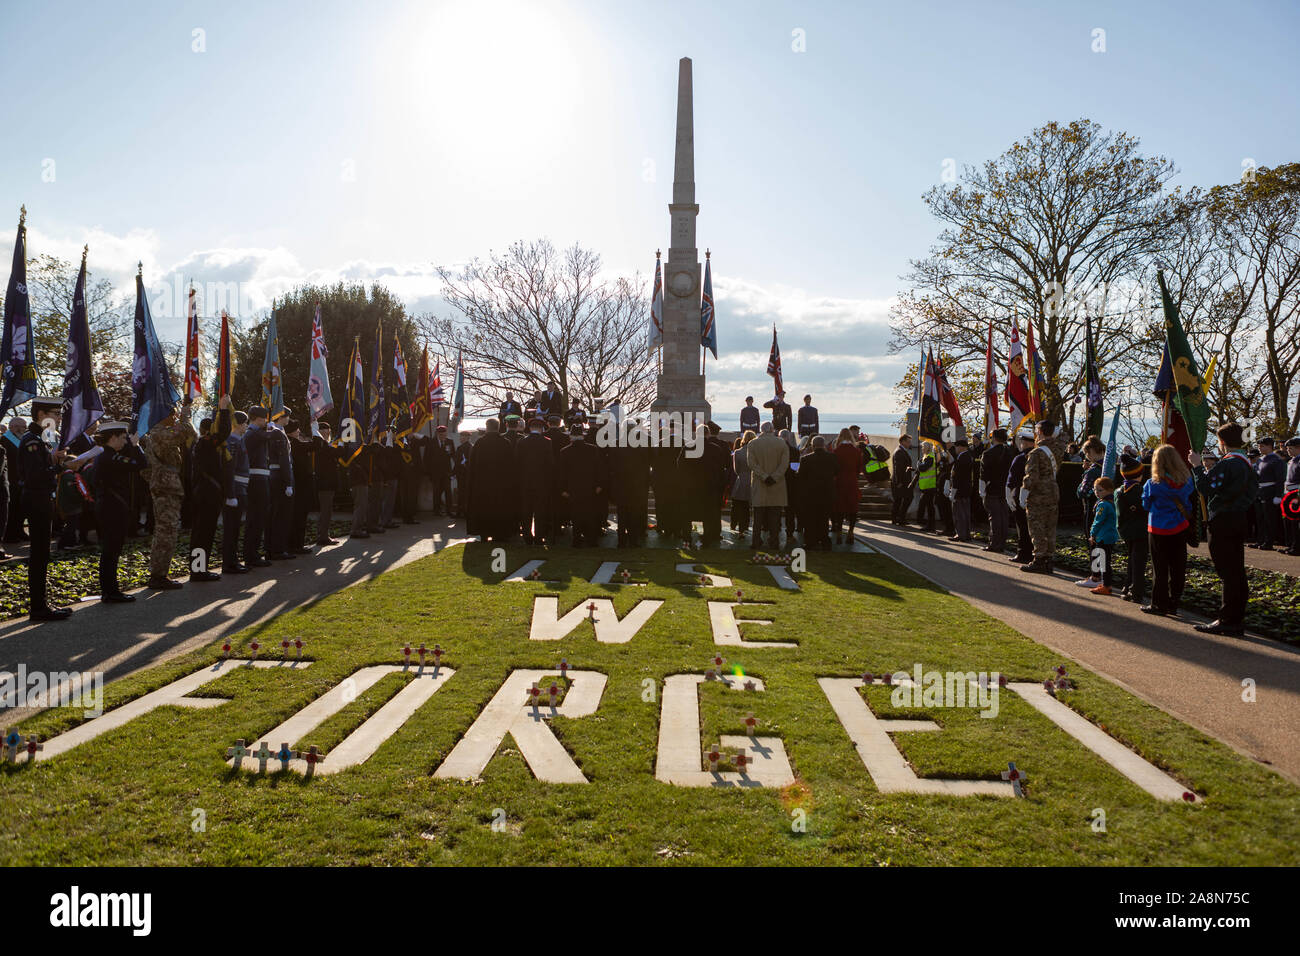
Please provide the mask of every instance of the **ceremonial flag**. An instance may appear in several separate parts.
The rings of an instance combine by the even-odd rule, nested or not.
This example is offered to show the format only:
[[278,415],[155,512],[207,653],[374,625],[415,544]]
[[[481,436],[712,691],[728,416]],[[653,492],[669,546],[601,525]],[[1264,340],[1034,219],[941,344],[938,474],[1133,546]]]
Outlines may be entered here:
[[394,338],[395,348],[393,369],[394,373],[394,387],[389,396],[389,417],[393,424],[395,440],[403,438],[412,432],[411,410],[407,400],[407,369],[399,339]]
[[367,409],[368,413],[368,432],[372,437],[381,425],[387,425],[387,398],[384,383],[382,355],[382,318],[377,324],[377,328],[372,367],[372,377],[368,393]]
[[312,420],[315,421],[334,408],[326,363],[328,352],[324,341],[320,302],[316,307],[313,319],[307,400]]
[[1117,406],[1113,415],[1102,466],[1102,476],[1113,478],[1117,477],[1119,461],[1119,451],[1117,441],[1117,428],[1121,409]]
[[134,433],[146,433],[156,424],[171,416],[181,397],[171,382],[169,373],[153,323],[144,288],[141,265],[136,278],[137,298],[134,321],[134,353],[132,378]]
[[1029,385],[1030,405],[1030,413],[1035,419],[1040,420],[1044,417],[1044,403],[1046,391],[1046,383],[1040,359],[1034,341],[1032,320],[1027,320],[1027,352],[1026,371]]
[[935,373],[935,366],[932,354],[927,354],[922,363],[922,373],[923,379],[918,420],[918,438],[923,440],[927,439],[937,442],[942,442],[943,434],[940,407],[940,395],[938,383]]
[[192,401],[202,395],[202,389],[200,375],[200,340],[199,321],[195,291],[191,284],[188,295],[185,370],[185,384],[186,394]]
[[929,363],[932,368],[931,374],[937,385],[939,401],[954,425],[961,427],[963,424],[959,404],[947,378],[941,357],[937,360],[932,356]]
[[1018,431],[1023,424],[1032,414],[1032,400],[1025,360],[1018,330],[1018,322],[1013,315],[1013,321],[1008,362],[1008,374],[1006,396],[1009,408],[1009,423],[1014,431]]
[[1085,436],[1095,435],[1099,437],[1104,423],[1101,386],[1092,333],[1090,312],[1085,311],[1086,361],[1086,424],[1084,432]]
[[463,420],[465,412],[463,355],[459,352],[453,387],[452,411],[451,420],[457,422]]
[[1175,389],[1168,343],[1166,342],[1154,386],[1153,393],[1162,400],[1161,428],[1160,441],[1172,445],[1179,450],[1180,457],[1185,457],[1191,449],[1192,445],[1186,423],[1181,414],[1171,401],[1171,396]]
[[340,444],[345,452],[342,462],[345,466],[351,463],[365,443],[362,422],[364,395],[364,375],[360,353],[359,336],[354,338],[354,348],[350,358],[346,381],[345,397],[339,424]]
[[428,351],[426,346],[423,351],[414,400],[410,407],[413,431],[420,432],[432,419],[431,382],[428,364]]
[[925,351],[923,350],[917,366],[917,371],[916,384],[909,412],[915,412],[919,414],[921,409],[925,385],[926,370],[928,366],[928,361]]
[[773,377],[775,398],[779,399],[783,398],[785,391],[783,386],[781,361],[777,338],[777,332],[774,324],[773,331],[773,341],[767,367],[767,374]]
[[62,396],[62,419],[59,447],[64,448],[74,439],[83,434],[89,426],[103,415],[103,404],[93,376],[91,344],[85,293],[87,275],[86,262],[88,251],[85,247],[75,287],[67,340],[67,356]]
[[717,360],[717,341],[714,304],[711,280],[711,266],[710,253],[706,252],[706,259],[704,280],[701,304],[701,346],[710,350]]
[[231,352],[231,344],[228,313],[223,309],[221,316],[221,324],[218,347],[218,366],[215,386],[218,401],[221,395],[232,395],[233,371]]
[[441,404],[446,402],[445,392],[440,379],[440,361],[436,361],[429,383],[429,402],[431,407]]
[[652,296],[648,342],[648,349],[652,352],[663,345],[663,293],[660,254],[657,250],[653,291]]
[[990,319],[986,352],[985,393],[984,426],[986,437],[992,430],[1000,427],[1000,405],[993,353],[993,324]]
[[38,388],[29,297],[26,281],[25,206],[20,209],[20,219],[16,236],[10,277],[4,300],[3,336],[0,354],[3,358],[3,392],[0,396],[0,416],[37,395]]
[[277,327],[273,302],[268,320],[266,349],[262,374],[262,405],[267,408],[271,420],[276,421],[285,415],[283,397]]
[[[1162,271],[1158,271],[1157,276],[1161,294],[1166,328],[1166,341],[1165,360],[1168,364],[1169,377],[1164,390],[1167,403],[1179,413],[1185,425],[1191,450],[1199,452],[1204,447],[1210,410],[1206,401],[1206,388],[1177,311],[1167,290]],[[1167,370],[1162,361],[1161,374]]]

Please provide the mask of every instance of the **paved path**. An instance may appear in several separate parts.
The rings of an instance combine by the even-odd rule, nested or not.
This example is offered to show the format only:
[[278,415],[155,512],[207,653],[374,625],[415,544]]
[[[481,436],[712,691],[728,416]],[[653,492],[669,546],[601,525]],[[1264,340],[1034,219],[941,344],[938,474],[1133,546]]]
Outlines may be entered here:
[[[430,554],[454,540],[451,519],[426,517],[420,524],[396,528],[367,539],[341,539],[341,543],[243,575],[225,576],[221,582],[187,585],[175,591],[135,590],[138,600],[135,604],[103,605],[96,599],[73,605],[73,615],[68,621],[31,624],[23,617],[0,623],[0,671],[12,671],[22,662],[30,672],[102,671],[106,683],[193,650],[221,637],[270,620],[277,615]],[[21,719],[31,711],[19,710],[6,713],[6,720]]]
[[[1192,617],[1178,621],[1141,614],[1136,605],[1114,597],[1100,598],[1073,584],[1075,576],[1060,571],[1054,576],[1024,574],[1004,556],[879,521],[864,526],[868,543],[1023,634],[1120,685],[1141,698],[1262,763],[1300,786],[1300,650],[1262,637],[1236,639],[1200,634],[1191,628]],[[1257,683],[1257,703],[1243,703],[1241,681],[1249,676]]]

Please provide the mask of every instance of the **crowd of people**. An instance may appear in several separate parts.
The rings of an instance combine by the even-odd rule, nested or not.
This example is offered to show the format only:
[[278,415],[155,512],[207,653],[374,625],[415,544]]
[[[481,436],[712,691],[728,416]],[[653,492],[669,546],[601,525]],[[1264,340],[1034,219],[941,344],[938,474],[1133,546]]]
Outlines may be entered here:
[[[1115,475],[1102,475],[1106,447],[1095,435],[1072,447],[1052,420],[1015,434],[997,428],[985,439],[928,442],[914,455],[911,435],[902,435],[892,456],[853,426],[830,439],[819,433],[818,411],[806,395],[796,419],[782,399],[765,403],[772,416],[764,422],[751,396],[740,412],[740,435],[728,443],[714,421],[700,427],[692,442],[670,432],[654,441],[630,438],[644,423],[624,423],[624,441],[602,444],[602,424],[574,399],[568,407],[553,382],[524,405],[509,393],[479,438],[462,431],[454,444],[443,425],[430,436],[400,433],[380,422],[361,446],[334,441],[328,421],[313,422],[306,431],[288,408],[273,416],[261,405],[238,411],[223,396],[213,417],[193,428],[188,403],[140,437],[126,423],[102,420],[66,448],[56,449],[61,404],[56,399],[35,399],[30,422],[16,416],[7,426],[0,484],[0,519],[6,543],[29,540],[30,615],[35,620],[59,620],[69,613],[48,603],[46,580],[52,537],[64,550],[86,544],[93,533],[100,550],[100,593],[105,604],[133,601],[118,583],[118,561],[127,537],[151,533],[149,588],[181,588],[170,569],[182,525],[191,528],[189,581],[208,583],[311,552],[307,536],[310,514],[317,514],[315,546],[330,545],[335,495],[346,489],[351,499],[350,537],[363,539],[416,520],[422,484],[431,484],[434,514],[465,517],[467,533],[491,542],[593,548],[610,529],[613,509],[619,548],[644,546],[651,531],[660,545],[695,547],[720,545],[723,513],[729,506],[731,531],[755,550],[851,548],[859,518],[862,481],[890,491],[893,524],[906,528],[915,519],[921,531],[969,543],[978,517],[988,519],[987,551],[1005,553],[1015,527],[1015,561],[1028,573],[1053,573],[1060,499],[1059,465],[1077,455],[1084,467],[1078,491],[1093,559],[1093,572],[1078,582],[1102,597],[1116,592],[1151,614],[1177,615],[1185,584],[1188,547],[1203,529],[1225,590],[1218,620],[1199,629],[1240,635],[1247,597],[1243,555],[1246,546],[1300,553],[1300,521],[1283,518],[1282,497],[1300,487],[1300,437],[1245,448],[1240,425],[1219,428],[1219,454],[1181,456],[1172,446],[1123,450]],[[1112,573],[1122,544],[1128,570],[1122,582]],[[212,553],[220,525],[221,554]]]

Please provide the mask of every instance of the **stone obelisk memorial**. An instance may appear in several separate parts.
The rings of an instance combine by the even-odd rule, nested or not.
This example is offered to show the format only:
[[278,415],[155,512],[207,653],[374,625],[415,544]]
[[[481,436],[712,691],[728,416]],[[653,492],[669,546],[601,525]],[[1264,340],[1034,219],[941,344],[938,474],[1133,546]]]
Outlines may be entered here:
[[699,208],[695,201],[692,87],[692,61],[683,57],[679,63],[676,135],[673,190],[670,206],[671,234],[664,284],[662,369],[657,381],[657,391],[653,411],[696,413],[705,421],[710,417],[710,406],[705,397],[705,378],[701,370],[700,308],[701,304],[701,266],[696,245],[696,220]]

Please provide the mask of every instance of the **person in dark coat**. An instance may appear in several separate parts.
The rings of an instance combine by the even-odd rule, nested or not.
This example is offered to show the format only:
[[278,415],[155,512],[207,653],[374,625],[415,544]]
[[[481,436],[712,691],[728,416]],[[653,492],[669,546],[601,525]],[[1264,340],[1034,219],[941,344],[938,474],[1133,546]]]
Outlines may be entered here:
[[[220,575],[213,572],[216,562],[213,547],[217,525],[226,499],[224,467],[227,452],[226,442],[231,433],[232,423],[229,396],[222,396],[219,401],[216,423],[205,419],[190,454],[191,472],[189,483],[191,504],[192,527],[190,548],[202,552],[202,564],[197,569],[191,564],[190,581],[208,582],[220,580]],[[139,469],[127,468],[120,473],[120,485],[114,492],[122,496],[122,533],[124,538],[129,510],[129,475]]]
[[469,470],[470,476],[467,515],[467,531],[485,541],[508,542],[513,538],[518,525],[515,509],[514,447],[500,432],[500,425],[490,418],[486,423],[486,434],[474,444],[469,456]]
[[416,517],[422,468],[420,442],[417,436],[409,435],[397,440],[396,447],[398,455],[399,471],[397,501],[403,524],[419,524]]
[[433,514],[438,515],[453,515],[451,480],[456,453],[454,444],[447,436],[447,426],[441,425],[436,428],[434,439],[424,442],[424,457],[425,471],[433,485]]
[[452,475],[456,482],[455,497],[455,516],[462,518],[467,517],[467,512],[471,480],[470,471],[470,458],[475,442],[469,433],[461,433],[459,443],[456,447],[453,460]]
[[293,419],[287,419],[285,425],[285,433],[288,440],[294,481],[291,515],[287,533],[286,551],[291,554],[310,553],[312,549],[306,542],[306,527],[309,514],[318,508],[319,501],[315,484],[317,445],[309,438],[302,435],[300,423]]
[[[554,543],[560,540],[564,526],[569,523],[569,513],[568,504],[561,494],[562,489],[557,474],[551,485],[551,494],[548,511],[550,526],[547,533],[547,539]],[[552,452],[555,457],[557,471],[559,466],[559,453],[570,444],[570,436],[561,425],[560,416],[552,415],[547,420],[548,426],[544,434],[551,443]],[[585,413],[580,420],[576,419],[570,426],[581,425],[585,418]]]
[[899,446],[893,454],[891,466],[891,483],[892,499],[891,522],[898,526],[906,526],[908,513],[912,501],[915,470],[911,453],[912,441],[910,434],[903,433],[899,438]]
[[764,403],[762,407],[772,409],[772,420],[774,432],[778,433],[791,428],[792,420],[792,411],[790,405],[784,401],[784,396],[779,396]]
[[805,545],[808,549],[831,550],[831,541],[829,532],[832,508],[835,497],[835,479],[839,464],[835,456],[826,450],[825,437],[818,435],[813,438],[810,444],[811,450],[800,457],[798,475],[799,496],[803,513],[801,517]]
[[310,439],[313,448],[312,465],[312,481],[316,494],[318,513],[316,544],[320,547],[339,543],[330,536],[330,525],[332,521],[334,498],[339,488],[339,469],[340,451],[331,441],[332,429],[328,421],[313,422],[314,431]]
[[[1028,525],[1027,511],[1023,499],[1022,491],[1029,452],[1036,446],[1032,434],[1022,433],[1017,438],[1018,454],[1012,459],[1006,481],[1007,501],[1017,529],[1017,553],[1010,559],[1012,563],[1027,564],[1033,560],[1032,541]],[[1142,534],[1146,534],[1145,519]]]
[[953,446],[954,456],[950,478],[953,492],[952,503],[952,513],[955,530],[949,540],[967,542],[971,541],[971,506],[972,502],[973,460],[968,441],[963,438],[956,441]]
[[549,510],[553,480],[557,466],[552,443],[543,433],[543,422],[541,418],[532,418],[529,423],[528,434],[516,443],[514,450],[514,467],[518,482],[518,512],[525,543],[547,545],[549,537]]
[[599,508],[603,492],[608,485],[604,456],[593,440],[583,439],[580,427],[574,429],[569,446],[560,453],[561,494],[568,502],[573,520],[573,547],[593,547],[598,544],[601,519]]
[[1006,494],[1007,478],[1014,454],[1009,444],[1009,435],[1005,429],[997,428],[991,432],[991,442],[984,450],[980,458],[980,479],[983,489],[982,499],[989,518],[989,543],[984,550],[1001,554],[1005,549],[1008,535],[1010,510],[1007,503]]
[[504,399],[500,405],[497,419],[499,425],[504,425],[508,416],[522,416],[523,412],[523,407],[514,397],[512,392],[507,391]]
[[[97,431],[96,442],[105,450],[95,461],[92,471],[95,502],[100,536],[99,578],[101,601],[105,603],[124,603],[136,601],[135,596],[123,593],[117,578],[120,555],[130,519],[130,475],[139,471],[147,464],[144,454],[138,447],[139,435],[127,435],[128,427],[125,423],[104,422]],[[229,411],[227,398],[223,412],[227,417],[227,432]]]
[[563,404],[563,396],[553,380],[547,382],[547,388],[538,393],[538,414],[543,420],[547,420],[553,415],[562,415],[565,411]]
[[[634,548],[644,546],[648,515],[648,498],[650,482],[651,458],[649,447],[634,447],[624,446],[610,450],[610,461],[612,465],[612,481],[617,512],[619,548]],[[644,429],[639,425],[633,425],[630,430],[638,430],[644,435]]]
[[[273,422],[268,427],[268,466],[270,471],[269,520],[267,538],[268,557],[275,561],[297,558],[297,552],[289,552],[289,531],[295,507],[294,499],[295,487],[293,462],[290,441],[281,424]],[[286,407],[283,414],[289,417],[291,411]],[[293,421],[286,416],[285,421]]]
[[841,429],[832,453],[837,462],[834,500],[832,510],[834,525],[834,543],[853,544],[860,502],[859,475],[863,473],[864,461],[862,448],[867,449],[867,454],[874,454],[870,445],[859,446],[853,439],[849,429]]
[[682,492],[677,466],[677,448],[673,446],[678,441],[669,430],[664,430],[659,437],[659,446],[651,448],[652,482],[654,493],[657,533],[661,542],[668,541],[679,543],[683,538],[685,531],[682,515]]
[[379,488],[372,488],[372,444],[363,444],[353,452],[343,452],[339,461],[347,463],[347,472],[352,501],[352,514],[349,538],[358,539],[370,538],[370,532],[368,528],[371,493],[378,493]]
[[704,547],[718,547],[721,539],[721,510],[727,488],[734,477],[729,450],[719,441],[711,437],[707,426],[702,426],[696,431],[694,447],[682,449],[678,454],[677,465],[685,528],[684,539],[688,547],[693,544],[692,522],[698,518],[702,523]]
[[22,494],[21,481],[21,470],[18,463],[18,450],[27,427],[27,421],[14,415],[10,420],[1,440],[8,474],[7,485],[8,512],[3,527],[3,543],[18,543],[28,538],[23,528],[25,518],[21,503]]

